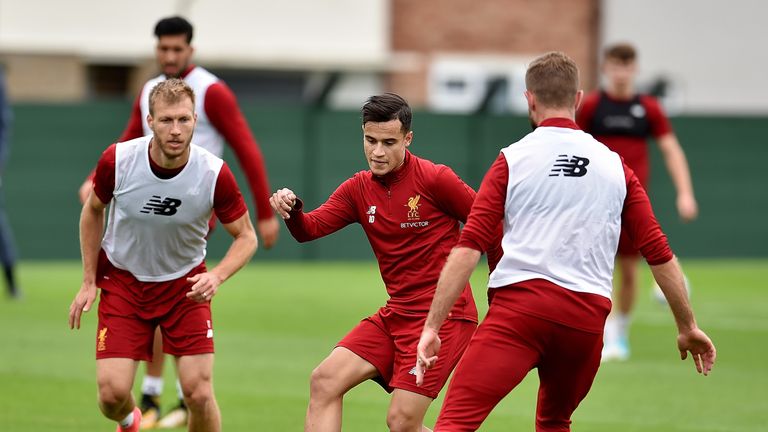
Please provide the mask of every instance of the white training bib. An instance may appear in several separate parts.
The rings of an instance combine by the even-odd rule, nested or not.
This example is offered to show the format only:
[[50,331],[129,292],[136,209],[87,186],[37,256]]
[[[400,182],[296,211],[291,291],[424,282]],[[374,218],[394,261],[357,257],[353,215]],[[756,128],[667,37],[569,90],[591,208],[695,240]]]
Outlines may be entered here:
[[611,294],[614,260],[621,228],[621,215],[626,195],[626,179],[620,157],[588,134],[576,129],[556,127],[539,127],[523,139],[503,149],[509,170],[502,244],[504,255],[489,279],[489,288],[500,287],[530,279],[543,278],[570,290],[597,294],[610,298]]
[[215,185],[224,161],[192,143],[189,161],[180,173],[169,179],[158,178],[151,170],[148,151],[151,135],[116,144],[115,187],[109,211],[109,218],[102,245],[109,259],[115,267],[131,272],[139,281],[149,282],[168,281],[182,276],[201,263],[205,257],[207,244],[208,224],[212,214]]

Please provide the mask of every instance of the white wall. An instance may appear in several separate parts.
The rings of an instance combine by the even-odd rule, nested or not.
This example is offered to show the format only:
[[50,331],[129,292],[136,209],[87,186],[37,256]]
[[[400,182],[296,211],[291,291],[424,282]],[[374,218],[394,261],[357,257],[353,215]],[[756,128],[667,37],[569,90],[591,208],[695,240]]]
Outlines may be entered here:
[[669,76],[677,86],[679,107],[682,112],[702,113],[767,114],[768,108],[768,28],[765,21],[768,16],[768,2],[761,0],[603,0],[602,33],[604,45],[620,41],[627,41],[635,44],[639,51],[640,78],[645,80],[660,75]]
[[0,0],[0,52],[72,54],[102,61],[136,61],[152,57],[154,44],[153,30],[157,19],[179,13],[188,18],[195,27],[196,60],[201,63],[215,63],[219,65],[272,67],[325,67],[378,68],[385,63],[389,49],[389,4],[387,0],[132,0]]

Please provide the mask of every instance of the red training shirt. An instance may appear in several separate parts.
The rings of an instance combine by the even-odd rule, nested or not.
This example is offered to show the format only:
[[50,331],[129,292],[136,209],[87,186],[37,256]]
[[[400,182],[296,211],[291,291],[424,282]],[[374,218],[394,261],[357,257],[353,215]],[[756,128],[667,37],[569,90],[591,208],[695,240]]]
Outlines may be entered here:
[[[292,235],[301,243],[325,236],[353,223],[359,223],[365,232],[379,264],[381,274],[390,298],[387,302],[387,307],[407,313],[426,315],[430,307],[440,273],[449,253],[458,240],[460,222],[466,222],[476,193],[449,168],[415,156],[407,151],[402,167],[382,177],[375,176],[369,171],[361,171],[340,185],[324,204],[309,213],[303,213],[303,204],[299,199],[286,224]],[[450,317],[454,319],[465,319],[477,322],[477,312],[469,283],[452,309]],[[499,247],[489,256],[489,263],[498,262]]]
[[649,155],[647,141],[649,137],[659,138],[673,131],[670,122],[656,99],[648,95],[636,95],[630,99],[622,100],[613,98],[605,92],[598,91],[589,94],[585,97],[577,115],[576,120],[581,129],[590,134],[622,157],[627,165],[634,171],[643,186],[647,188],[649,177]]

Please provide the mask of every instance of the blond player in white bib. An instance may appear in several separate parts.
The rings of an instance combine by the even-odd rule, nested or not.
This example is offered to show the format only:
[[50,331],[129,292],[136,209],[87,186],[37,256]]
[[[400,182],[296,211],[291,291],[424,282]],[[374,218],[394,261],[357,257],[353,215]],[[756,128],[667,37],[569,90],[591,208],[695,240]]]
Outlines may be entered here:
[[[117,422],[117,432],[137,432],[143,415],[130,394],[139,361],[151,359],[155,327],[162,328],[164,352],[174,356],[185,402],[189,409],[189,431],[221,431],[221,420],[212,385],[213,348],[213,325],[210,302],[222,283],[249,261],[257,246],[256,236],[244,202],[231,171],[221,159],[191,143],[196,120],[193,90],[180,79],[171,79],[158,84],[150,93],[148,122],[153,135],[110,146],[103,154],[96,168],[92,190],[83,208],[80,223],[80,238],[83,261],[83,283],[70,307],[69,328],[79,328],[82,313],[90,310],[101,287],[98,311],[99,321],[96,339],[97,374],[99,406],[104,416]],[[214,211],[233,241],[223,260],[209,271],[205,266],[206,240],[209,219]],[[106,229],[102,235],[106,209],[109,204],[109,217]]]

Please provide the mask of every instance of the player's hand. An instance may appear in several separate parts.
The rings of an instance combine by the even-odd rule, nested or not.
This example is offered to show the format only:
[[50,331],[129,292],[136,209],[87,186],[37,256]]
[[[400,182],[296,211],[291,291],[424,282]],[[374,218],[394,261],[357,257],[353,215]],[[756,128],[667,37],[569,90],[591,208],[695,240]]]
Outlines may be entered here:
[[269,249],[273,247],[277,241],[279,234],[280,225],[276,217],[274,215],[268,219],[258,220],[257,223],[257,228],[259,236],[261,237],[262,243],[265,249]]
[[70,306],[69,313],[69,325],[70,329],[80,329],[81,319],[82,313],[90,310],[96,298],[97,288],[94,282],[83,282],[82,286]]
[[708,336],[701,329],[695,328],[692,330],[680,333],[677,340],[682,360],[686,359],[689,352],[690,352],[694,361],[697,372],[708,375],[714,365],[716,358],[716,348]]
[[290,218],[289,212],[292,210],[296,203],[297,198],[294,192],[286,188],[282,188],[275,192],[270,199],[270,203],[274,211],[285,220]]
[[206,272],[202,273],[199,273],[191,277],[187,278],[187,282],[192,283],[190,290],[185,296],[195,301],[201,303],[210,301],[217,291],[222,282],[221,278],[215,274],[210,272]]
[[416,382],[417,386],[421,386],[424,381],[424,376],[427,370],[433,368],[438,358],[437,353],[438,353],[441,345],[441,341],[436,330],[426,326],[423,330],[417,347],[416,378]]
[[697,218],[698,214],[698,205],[693,195],[691,194],[682,194],[677,197],[676,203],[679,216],[681,220],[685,223],[691,222]]
[[89,195],[93,188],[93,182],[89,177],[80,187],[78,191],[78,197],[81,204],[85,204],[87,200]]

